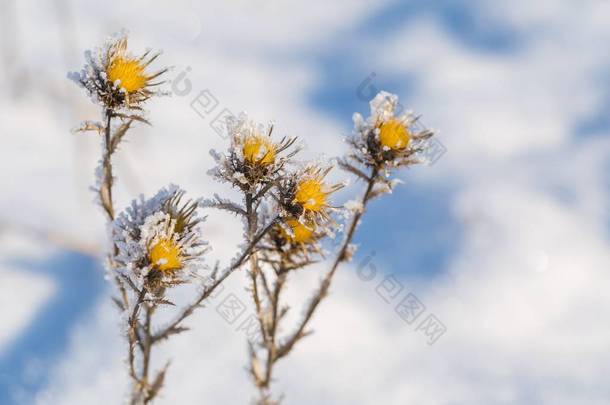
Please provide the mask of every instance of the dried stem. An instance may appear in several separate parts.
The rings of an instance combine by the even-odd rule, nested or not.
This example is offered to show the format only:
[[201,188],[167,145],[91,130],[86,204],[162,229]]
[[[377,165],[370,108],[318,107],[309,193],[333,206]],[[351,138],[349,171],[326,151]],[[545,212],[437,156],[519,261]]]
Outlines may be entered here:
[[[250,367],[255,383],[259,390],[259,404],[269,404],[273,403],[270,398],[269,388],[272,377],[271,373],[276,351],[277,310],[277,305],[281,284],[276,281],[273,293],[271,291],[261,267],[256,249],[250,257],[249,275],[251,282],[251,293],[254,304],[262,342],[259,342],[267,353],[264,376],[258,370],[258,361],[255,348],[251,346],[251,363]],[[246,237],[250,243],[254,242],[258,219],[257,209],[261,200],[272,187],[268,185],[257,193],[245,192],[245,202],[247,226]],[[260,294],[259,282],[262,286],[268,302],[272,300],[272,295],[277,298],[267,305],[269,309],[263,307],[262,298]]]
[[[254,252],[250,257],[250,269],[249,274],[252,284],[252,295],[258,320],[259,320],[260,327],[264,341],[266,342],[267,338],[264,325],[261,302],[258,290],[257,279],[259,271],[258,260],[256,252]],[[251,243],[254,237],[257,226],[257,214],[255,206],[256,200],[250,192],[246,192],[245,199],[246,199],[247,235],[248,242]]]
[[360,201],[361,205],[360,209],[354,212],[352,219],[348,228],[341,246],[330,269],[323,278],[317,292],[311,300],[305,312],[305,315],[299,324],[296,330],[278,350],[277,355],[278,359],[287,355],[292,349],[297,341],[308,335],[305,330],[318,306],[327,294],[334,276],[340,264],[350,258],[349,252],[351,243],[358,225],[368,203],[371,199],[373,189],[378,180],[379,170],[376,166],[371,169],[371,174],[368,178],[368,183],[364,193]]
[[109,221],[114,221],[114,209],[112,195],[113,180],[112,167],[112,162],[111,160],[113,152],[111,145],[112,144],[111,127],[111,121],[114,115],[113,110],[107,109],[105,113],[106,124],[104,130],[104,145],[102,165],[102,183],[99,190],[99,195],[102,206],[106,212]]
[[[271,319],[268,333],[269,337],[269,341],[266,348],[266,361],[264,385],[265,390],[269,391],[273,373],[273,368],[278,358],[277,354],[278,348],[276,341],[276,337],[279,320],[279,310],[280,306],[279,297],[286,280],[287,272],[281,272],[276,278],[272,293],[270,290],[268,297],[271,310]],[[266,395],[268,399],[270,395],[267,391]]]
[[[146,289],[138,290],[135,286],[128,284],[134,292],[137,297],[132,308],[127,327],[128,353],[128,363],[129,373],[133,386],[130,400],[130,404],[145,404],[151,401],[155,396],[157,392],[150,389],[149,376],[149,367],[151,360],[151,320],[156,304],[145,304]],[[128,119],[113,135],[112,130],[112,119],[118,115],[112,110],[107,108],[104,113],[105,118],[104,137],[102,156],[102,177],[98,192],[100,202],[106,214],[108,222],[113,223],[115,216],[115,211],[113,203],[113,186],[114,182],[112,162],[112,157],[125,133],[129,128],[133,119]],[[121,296],[113,300],[122,311],[126,311],[130,308],[129,295],[124,283],[116,272],[112,275]],[[113,245],[107,257],[109,268],[114,271],[117,267],[114,257],[117,252],[117,246]],[[138,322],[139,314],[143,305],[146,305],[146,318],[144,328],[140,327]],[[140,348],[142,367],[137,367],[135,349]],[[139,375],[137,369],[141,369]]]
[[204,287],[200,294],[191,304],[187,305],[175,319],[170,324],[166,326],[159,332],[151,337],[153,344],[159,341],[167,338],[173,334],[179,333],[187,329],[182,327],[181,323],[194,312],[196,308],[200,307],[203,301],[208,298],[219,285],[231,274],[242,265],[248,259],[258,243],[264,236],[276,223],[278,219],[276,217],[256,235],[249,244],[236,261],[219,276],[215,276],[215,271],[211,285]]
[[255,352],[251,351],[251,373],[259,390],[260,396],[257,405],[270,405],[279,403],[272,398],[270,386],[273,378],[273,372],[275,364],[289,353],[298,341],[307,335],[306,328],[313,316],[320,303],[327,294],[334,276],[340,264],[350,258],[350,246],[361,218],[365,210],[366,206],[373,196],[373,189],[378,180],[378,168],[372,168],[370,176],[367,176],[367,185],[361,200],[361,208],[354,213],[341,245],[329,271],[324,276],[316,293],[306,308],[305,315],[298,325],[295,331],[282,344],[278,344],[277,330],[279,324],[287,309],[281,309],[280,295],[285,284],[287,276],[290,271],[304,266],[309,263],[296,263],[285,257],[273,264],[276,276],[272,289],[270,289],[267,279],[264,273],[258,269],[258,280],[264,287],[269,308],[267,315],[269,321],[265,322],[265,314],[259,311],[259,320],[261,327],[261,333],[263,337],[263,348],[266,359],[264,370],[260,370],[259,362]]
[[[100,203],[106,214],[108,223],[114,222],[114,208],[112,196],[113,181],[112,160],[113,151],[111,146],[112,142],[111,125],[114,112],[110,109],[106,109],[104,113],[106,122],[104,129],[104,139],[102,155],[102,183],[98,191]],[[129,303],[127,292],[120,278],[115,273],[114,279],[120,293],[120,301],[115,299],[123,311],[128,309]],[[117,266],[114,260],[114,254],[116,254],[116,246],[112,245],[113,252],[108,254],[107,259],[112,270]]]

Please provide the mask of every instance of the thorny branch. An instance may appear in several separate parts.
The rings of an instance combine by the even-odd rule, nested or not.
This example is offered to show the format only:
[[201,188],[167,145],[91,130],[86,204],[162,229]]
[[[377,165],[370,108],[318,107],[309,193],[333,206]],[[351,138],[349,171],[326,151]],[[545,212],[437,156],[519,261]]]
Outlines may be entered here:
[[[265,331],[260,298],[258,290],[257,281],[258,274],[260,270],[258,266],[258,259],[255,251],[255,253],[250,256],[250,269],[249,274],[252,284],[252,295],[258,320],[259,320],[264,342],[268,341]],[[248,243],[252,241],[254,237],[254,233],[257,225],[257,214],[255,206],[256,202],[256,197],[253,198],[252,193],[247,192],[245,196],[246,202],[247,228],[247,233]]]
[[360,209],[355,211],[340,248],[330,269],[323,278],[317,292],[309,303],[304,316],[296,330],[278,350],[278,358],[286,356],[292,349],[296,342],[307,335],[306,328],[318,306],[328,293],[333,278],[340,264],[350,258],[350,247],[358,225],[368,203],[371,199],[373,194],[373,190],[378,180],[379,171],[377,167],[372,167],[371,172],[366,189],[360,201],[361,205]]
[[[250,372],[260,393],[258,405],[274,405],[280,402],[273,399],[270,391],[275,363],[289,353],[298,341],[307,335],[306,328],[320,303],[328,293],[333,278],[340,264],[350,258],[350,247],[358,225],[367,204],[374,196],[374,188],[379,180],[377,168],[372,168],[370,176],[362,174],[368,183],[361,199],[361,207],[354,212],[344,238],[330,269],[323,278],[319,288],[307,307],[304,316],[293,333],[280,343],[277,335],[279,323],[289,309],[281,306],[280,295],[285,285],[288,273],[293,270],[309,265],[310,261],[301,261],[295,262],[287,256],[277,261],[268,261],[275,273],[275,279],[272,287],[270,287],[267,277],[259,267],[251,269],[251,274],[258,274],[258,279],[253,276],[253,285],[261,284],[266,295],[268,308],[266,313],[262,310],[257,310],[262,338],[262,346],[265,358],[264,368],[260,363],[255,350],[251,347],[250,353],[251,359]],[[252,295],[256,298],[256,293]]]
[[[130,401],[131,404],[147,403],[154,398],[160,387],[158,382],[156,389],[148,383],[149,375],[149,367],[151,356],[151,320],[155,307],[151,304],[145,304],[146,291],[143,287],[140,291],[127,277],[126,281],[128,285],[135,293],[137,298],[132,307],[127,329],[129,374],[133,383],[133,388]],[[98,192],[100,202],[106,214],[108,222],[113,223],[115,216],[115,211],[113,203],[113,188],[114,180],[112,166],[112,156],[117,150],[119,144],[134,120],[134,116],[124,116],[116,113],[110,109],[105,109],[105,126],[103,132],[104,139],[102,152],[101,181]],[[112,298],[121,311],[127,311],[130,307],[129,296],[123,280],[115,273],[113,277],[119,291],[120,298]],[[112,246],[107,258],[109,267],[113,270],[117,268],[114,258],[117,252],[116,246]],[[144,328],[140,328],[138,320],[142,305],[146,305],[146,323]],[[139,376],[136,364],[136,346],[140,349],[142,360],[142,370]],[[112,120],[115,116],[125,120],[113,133],[112,128]],[[156,376],[155,381],[162,381],[162,376],[165,372],[165,368]]]
[[[277,310],[272,310],[271,323],[263,304],[259,283],[261,284],[268,301],[272,295],[269,285],[261,268],[257,250],[249,258],[250,267],[248,273],[251,283],[251,293],[257,320],[262,339],[262,345],[268,353],[264,377],[259,371],[258,361],[255,348],[251,346],[251,362],[250,369],[256,384],[260,391],[260,404],[265,404],[270,396],[268,390],[270,384],[272,364],[275,354],[276,345],[275,340]],[[258,209],[261,200],[271,189],[273,185],[271,181],[254,193],[245,189],[246,227],[246,237],[249,243],[257,243],[256,232],[258,220]],[[276,281],[274,289],[275,301],[276,305],[281,287]]]
[[210,285],[205,286],[197,298],[190,304],[186,306],[176,318],[176,319],[156,334],[152,336],[152,343],[168,338],[170,335],[179,333],[187,329],[180,325],[184,320],[194,312],[197,308],[201,306],[202,302],[210,296],[214,291],[225,279],[242,265],[248,259],[258,243],[277,222],[278,218],[275,218],[260,231],[252,240],[233,264],[228,267],[220,276],[216,276],[217,268],[213,273],[212,277],[213,281]]
[[[104,139],[102,155],[102,180],[98,192],[101,204],[107,216],[108,223],[114,222],[114,209],[112,195],[113,180],[112,165],[112,161],[113,149],[111,148],[112,140],[112,133],[111,126],[114,113],[111,109],[106,109],[104,114],[106,122],[104,129]],[[127,293],[123,283],[120,279],[118,275],[114,275],[114,279],[120,292],[121,300],[115,299],[115,301],[121,310],[127,310],[129,306],[129,301]],[[113,246],[113,252],[108,254],[108,261],[111,268],[116,268],[113,257],[117,247]]]

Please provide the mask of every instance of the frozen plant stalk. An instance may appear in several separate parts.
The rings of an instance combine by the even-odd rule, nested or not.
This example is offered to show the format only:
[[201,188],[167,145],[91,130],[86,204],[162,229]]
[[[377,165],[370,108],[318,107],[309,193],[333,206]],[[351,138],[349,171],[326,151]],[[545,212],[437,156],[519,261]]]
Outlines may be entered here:
[[208,275],[192,303],[177,311],[173,320],[165,325],[156,325],[153,318],[163,305],[170,308],[174,305],[165,295],[168,290],[181,284],[199,281],[203,278],[198,272],[204,267],[202,258],[207,248],[200,233],[199,201],[185,200],[185,192],[175,185],[162,189],[153,197],[147,200],[142,196],[116,216],[113,195],[114,180],[112,158],[134,122],[150,123],[142,116],[144,103],[153,96],[165,94],[152,89],[164,83],[158,80],[166,69],[149,74],[148,67],[159,55],[148,51],[140,56],[134,56],[127,50],[127,35],[121,34],[111,38],[100,48],[86,54],[87,62],[81,73],[70,73],[70,77],[86,90],[94,103],[102,108],[102,122],[84,122],[77,131],[96,131],[102,140],[102,153],[93,188],[107,218],[110,246],[106,262],[109,275],[115,281],[119,295],[113,299],[124,315],[124,332],[127,342],[127,371],[132,383],[129,398],[130,404],[146,404],[156,398],[163,385],[168,362],[153,374],[151,370],[152,350],[156,345],[172,336],[187,330],[183,323],[224,280],[248,259],[256,243],[263,235],[255,235],[227,268],[219,273],[218,266]]
[[[116,219],[113,197],[114,180],[112,158],[134,121],[149,123],[142,115],[142,104],[151,97],[160,93],[152,90],[163,82],[156,81],[167,69],[150,74],[146,68],[160,55],[147,52],[138,58],[127,51],[127,35],[122,33],[108,39],[103,46],[85,53],[86,63],[81,72],[68,74],[70,78],[86,90],[92,101],[102,108],[102,122],[85,122],[77,131],[96,131],[102,137],[102,156],[96,174],[96,181],[93,188],[97,195],[97,200],[107,216],[109,237],[111,241],[106,263],[108,272],[117,285],[120,297],[113,300],[125,315],[125,334],[128,345],[128,372],[133,384],[130,399],[131,404],[147,403],[157,395],[163,383],[166,367],[157,372],[154,378],[148,376],[153,342],[151,325],[152,317],[158,306],[167,303],[163,296],[164,289],[180,282],[183,268],[196,260],[202,251],[197,251],[198,247],[203,245],[195,229],[197,221],[193,204],[179,205],[184,192],[175,187],[162,190],[152,200],[133,201],[131,208]],[[140,352],[138,357],[140,365],[136,359],[136,349]]]
[[[257,218],[268,224],[273,217],[277,224],[261,241],[258,249],[251,259],[250,275],[252,296],[258,320],[260,339],[249,342],[250,352],[249,370],[253,381],[259,392],[258,405],[271,405],[279,403],[281,397],[274,396],[271,388],[274,367],[277,362],[288,355],[299,341],[309,333],[307,327],[322,300],[327,296],[334,275],[342,262],[349,261],[355,250],[352,241],[359,223],[370,201],[377,197],[391,192],[397,181],[391,178],[392,171],[421,162],[420,155],[426,146],[426,140],[432,136],[432,132],[419,126],[415,117],[408,113],[396,114],[397,96],[382,91],[371,102],[371,116],[366,120],[358,114],[354,114],[355,132],[349,140],[350,150],[345,157],[338,160],[339,166],[365,183],[363,194],[340,209],[333,208],[329,200],[329,195],[345,184],[330,185],[324,180],[331,167],[318,161],[287,170],[290,160],[283,162],[282,169],[266,180],[264,194],[257,194],[263,201],[256,200],[256,207],[263,203],[267,208],[261,212],[247,210],[248,225]],[[292,274],[324,258],[321,241],[328,236],[332,236],[343,229],[343,238],[328,270],[304,310],[304,315],[291,332],[281,337],[279,329],[290,306],[281,303],[281,294]],[[267,153],[263,159],[256,161],[255,166],[274,161]],[[244,202],[249,206],[250,198],[246,192]],[[249,154],[244,153],[246,162]]]
[[[217,164],[209,173],[216,179],[229,184],[239,192],[241,201],[233,201],[216,196],[212,199],[185,199],[185,191],[173,185],[163,188],[152,198],[139,197],[117,215],[113,198],[114,177],[112,159],[129,130],[135,122],[149,123],[143,116],[143,104],[153,97],[164,93],[154,89],[163,83],[160,79],[167,69],[150,73],[149,66],[160,54],[148,51],[138,57],[128,52],[126,35],[121,33],[93,52],[86,53],[87,63],[82,71],[68,75],[85,89],[93,101],[101,107],[101,122],[84,122],[77,131],[94,131],[100,136],[102,147],[94,190],[108,222],[109,249],[106,262],[109,274],[116,284],[118,293],[114,301],[123,314],[125,338],[127,342],[127,372],[131,381],[130,404],[147,404],[157,397],[163,385],[169,361],[153,372],[152,353],[157,344],[187,330],[184,322],[228,276],[243,265],[248,265],[249,290],[255,310],[259,337],[249,342],[249,372],[259,394],[256,402],[260,405],[278,404],[280,398],[272,392],[275,365],[281,359],[289,355],[297,343],[309,333],[308,326],[320,303],[327,295],[334,276],[341,263],[349,260],[355,251],[351,241],[370,201],[391,191],[397,182],[390,177],[396,169],[417,164],[432,132],[420,126],[413,114],[397,112],[398,98],[382,91],[370,102],[371,114],[366,120],[358,114],[354,115],[355,131],[349,141],[350,151],[338,161],[338,166],[365,183],[363,195],[341,207],[333,207],[330,196],[347,183],[330,184],[326,177],[335,165],[325,161],[298,163],[293,159],[300,149],[295,146],[296,138],[274,139],[273,126],[257,124],[245,114],[228,120],[227,127],[231,142],[225,153],[211,152]],[[205,278],[200,274],[207,245],[201,236],[199,208],[214,208],[231,212],[242,219],[244,227],[242,247],[226,268],[220,272],[218,264]],[[321,282],[304,309],[304,315],[289,333],[280,333],[289,307],[282,303],[282,293],[292,274],[325,258],[323,239],[341,232],[343,238]],[[154,317],[160,310],[174,308],[166,293],[177,285],[204,281],[190,304],[176,311],[172,321],[164,325],[156,325]]]

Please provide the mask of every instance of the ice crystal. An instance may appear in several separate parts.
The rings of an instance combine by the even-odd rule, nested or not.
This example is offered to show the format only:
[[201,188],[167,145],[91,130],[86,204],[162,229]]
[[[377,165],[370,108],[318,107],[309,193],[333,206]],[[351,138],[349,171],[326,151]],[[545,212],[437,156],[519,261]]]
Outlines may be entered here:
[[[117,271],[127,277],[135,277],[135,281],[143,285],[151,280],[146,279],[152,274],[159,276],[161,282],[166,281],[170,282],[180,278],[196,275],[197,271],[202,265],[202,255],[206,250],[206,243],[202,239],[197,224],[202,220],[195,215],[196,205],[190,204],[180,205],[180,201],[184,193],[178,186],[172,185],[162,189],[149,200],[142,197],[133,201],[125,211],[119,214],[114,222],[113,231],[113,240],[116,250],[114,258],[118,265]],[[151,253],[151,248],[158,245],[160,241],[168,243],[179,252],[179,268],[166,268],[167,258],[154,262]]]

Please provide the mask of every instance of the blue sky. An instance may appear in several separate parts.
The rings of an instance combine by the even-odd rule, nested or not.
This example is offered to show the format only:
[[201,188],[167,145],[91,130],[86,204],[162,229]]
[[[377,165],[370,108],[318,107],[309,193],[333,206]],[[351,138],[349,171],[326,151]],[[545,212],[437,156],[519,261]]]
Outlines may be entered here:
[[[429,2],[425,1],[405,1],[391,4],[373,13],[358,24],[330,39],[326,48],[318,54],[298,55],[304,58],[313,58],[324,79],[311,95],[311,105],[322,114],[329,114],[345,125],[343,136],[351,131],[351,114],[356,111],[363,113],[368,111],[368,97],[381,89],[391,89],[401,95],[401,103],[410,108],[412,104],[410,97],[412,89],[417,88],[417,79],[408,72],[402,75],[387,71],[373,60],[362,57],[362,51],[358,44],[369,41],[383,41],[393,36],[397,29],[405,27],[423,17],[434,18],[448,34],[475,52],[497,54],[509,54],[517,48],[521,40],[527,40],[500,23],[491,24],[485,22],[474,2],[452,1]],[[446,267],[448,259],[455,251],[460,238],[460,227],[452,216],[451,205],[453,187],[447,181],[430,185],[409,182],[410,172],[403,175],[407,182],[406,186],[397,189],[393,198],[375,202],[371,207],[356,240],[365,247],[358,255],[367,257],[374,251],[378,260],[395,273],[419,278],[436,276]],[[409,48],[420,46],[415,41],[405,43],[404,52],[409,52]],[[441,136],[452,136],[451,131],[443,131]]]
[[26,273],[41,273],[52,278],[55,284],[59,287],[52,298],[38,312],[29,324],[0,355],[0,403],[13,403],[15,396],[26,395],[22,400],[27,402],[29,396],[43,388],[48,381],[48,372],[52,366],[66,351],[71,327],[89,314],[102,296],[107,286],[97,262],[94,258],[70,251],[60,251],[42,260],[23,257],[16,257],[3,265],[17,268]]

